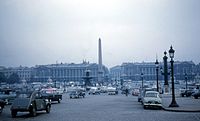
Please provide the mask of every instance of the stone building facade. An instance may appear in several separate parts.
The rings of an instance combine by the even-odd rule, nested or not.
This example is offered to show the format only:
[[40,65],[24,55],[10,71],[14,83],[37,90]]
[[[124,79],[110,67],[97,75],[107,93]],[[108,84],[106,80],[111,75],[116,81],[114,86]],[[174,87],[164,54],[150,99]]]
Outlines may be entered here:
[[[123,63],[122,65],[113,67],[110,69],[111,79],[114,80],[121,80],[119,79],[127,80],[140,81],[141,79],[141,73],[143,73],[143,78],[148,81],[155,80],[156,80],[156,69],[155,62],[144,62],[140,63]],[[174,63],[174,71],[175,79],[178,80],[184,80],[185,78],[185,72],[187,75],[189,80],[193,80],[196,74],[199,73],[196,68],[196,72],[195,69],[196,65],[191,61],[187,61],[181,62],[178,61]],[[162,72],[161,67],[163,68],[163,64],[161,61],[159,64],[159,80],[163,80]],[[168,67],[170,67],[170,64],[171,63],[168,63]],[[169,69],[168,69],[170,73],[170,68]]]

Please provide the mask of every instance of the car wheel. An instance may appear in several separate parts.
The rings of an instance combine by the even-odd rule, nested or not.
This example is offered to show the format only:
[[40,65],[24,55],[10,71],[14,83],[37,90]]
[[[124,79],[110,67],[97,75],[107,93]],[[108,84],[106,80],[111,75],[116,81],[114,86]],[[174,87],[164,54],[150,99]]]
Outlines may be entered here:
[[143,108],[146,109],[148,108],[144,105]]
[[2,113],[3,108],[4,107],[0,106],[0,113]]
[[184,94],[180,95],[183,97],[184,97]]
[[194,96],[196,100],[197,98],[198,100],[198,96]]
[[46,113],[50,113],[50,105],[47,105],[46,108]]
[[13,111],[13,109],[11,112],[12,118],[15,118],[17,114],[17,111]]
[[58,103],[62,102],[61,101],[61,99],[59,97]]
[[34,107],[32,107],[30,112],[31,116],[35,117],[36,115],[36,108]]

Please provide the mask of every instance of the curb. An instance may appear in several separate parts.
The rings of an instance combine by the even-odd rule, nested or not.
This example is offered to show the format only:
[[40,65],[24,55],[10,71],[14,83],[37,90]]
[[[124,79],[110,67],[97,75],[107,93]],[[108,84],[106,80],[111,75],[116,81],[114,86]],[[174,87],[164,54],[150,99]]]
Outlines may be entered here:
[[163,110],[165,111],[178,112],[200,112],[200,110],[183,110],[185,109],[181,110],[177,109],[166,108],[162,107]]

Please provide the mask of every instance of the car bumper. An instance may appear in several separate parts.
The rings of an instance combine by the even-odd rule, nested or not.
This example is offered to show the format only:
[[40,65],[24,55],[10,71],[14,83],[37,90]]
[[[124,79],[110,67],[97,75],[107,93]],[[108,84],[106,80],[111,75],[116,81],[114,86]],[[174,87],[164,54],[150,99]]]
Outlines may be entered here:
[[11,111],[17,111],[24,112],[29,111],[29,108],[25,107],[13,107],[12,106]]
[[162,107],[162,104],[158,104],[150,103],[143,103],[144,106],[149,107]]

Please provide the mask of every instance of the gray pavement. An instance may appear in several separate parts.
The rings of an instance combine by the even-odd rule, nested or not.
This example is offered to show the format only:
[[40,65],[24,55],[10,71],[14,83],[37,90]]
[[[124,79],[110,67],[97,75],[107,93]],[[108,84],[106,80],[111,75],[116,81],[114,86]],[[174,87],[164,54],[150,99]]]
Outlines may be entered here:
[[[52,104],[52,109],[50,113],[48,115],[45,111],[39,112],[38,112],[36,117],[32,117],[27,113],[19,113],[16,118],[12,118],[10,112],[10,106],[6,106],[4,111],[3,112],[0,116],[0,121],[200,121],[200,113],[198,112],[190,113],[192,112],[172,112],[161,110],[152,109],[148,109],[144,110],[142,105],[140,104],[142,103],[137,102],[137,96],[132,96],[130,94],[127,98],[125,95],[118,94],[120,95],[109,95],[105,94],[97,95],[88,95],[87,94],[85,98],[75,99],[69,99],[69,95],[64,93],[63,98],[63,99],[59,105],[57,102]],[[170,97],[164,96],[164,102],[168,100],[165,99],[170,99]]]
[[171,103],[172,99],[172,95],[170,94],[164,94],[163,93],[162,98],[163,109],[167,111],[185,112],[200,112],[200,99],[195,99],[192,97],[182,97],[179,95],[174,96],[176,97],[176,101],[179,106],[180,107],[169,107],[169,106]]

